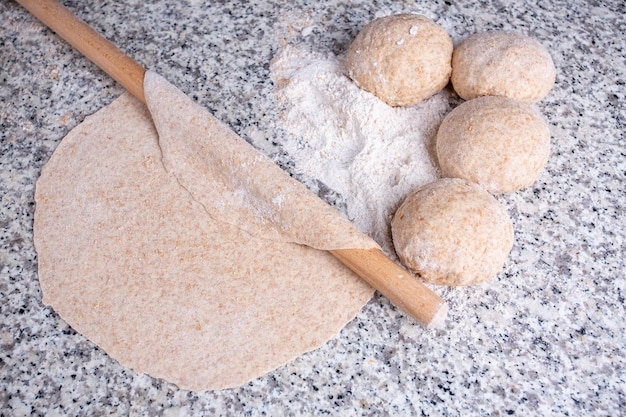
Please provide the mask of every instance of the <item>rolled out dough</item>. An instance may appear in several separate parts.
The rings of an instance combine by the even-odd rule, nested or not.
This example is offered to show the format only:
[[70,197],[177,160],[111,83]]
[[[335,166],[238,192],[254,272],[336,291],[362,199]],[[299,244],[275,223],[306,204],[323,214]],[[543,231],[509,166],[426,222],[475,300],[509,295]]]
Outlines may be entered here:
[[64,138],[37,181],[34,235],[39,261],[39,276],[45,304],[52,306],[65,321],[127,367],[174,383],[182,388],[200,391],[235,387],[261,375],[322,344],[338,332],[370,298],[374,290],[326,252],[318,249],[377,246],[337,213],[155,73],[147,73],[144,85],[151,116],[143,105],[127,94],[87,119]]

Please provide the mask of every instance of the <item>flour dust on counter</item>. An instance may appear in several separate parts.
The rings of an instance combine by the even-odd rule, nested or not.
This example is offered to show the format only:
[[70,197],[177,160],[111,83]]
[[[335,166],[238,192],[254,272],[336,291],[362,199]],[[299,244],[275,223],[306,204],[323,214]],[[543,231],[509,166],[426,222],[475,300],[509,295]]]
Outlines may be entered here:
[[298,170],[318,180],[345,198],[348,217],[360,230],[369,235],[387,251],[393,253],[389,224],[394,212],[406,196],[415,189],[437,179],[439,175],[434,150],[436,132],[441,121],[450,108],[450,93],[445,90],[416,106],[399,108],[389,106],[372,94],[361,89],[345,75],[344,57],[299,49],[293,45],[282,49],[274,58],[270,68],[277,96],[284,106],[281,115],[288,136],[282,146],[295,161]]

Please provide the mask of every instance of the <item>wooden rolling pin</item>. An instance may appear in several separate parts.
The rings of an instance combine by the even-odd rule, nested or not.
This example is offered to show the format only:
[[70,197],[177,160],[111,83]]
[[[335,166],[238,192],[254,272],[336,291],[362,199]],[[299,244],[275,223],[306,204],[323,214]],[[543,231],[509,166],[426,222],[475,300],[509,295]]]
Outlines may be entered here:
[[[378,249],[343,249],[330,251],[334,256],[405,312],[427,328],[438,327],[444,323],[448,309],[445,302],[408,272],[386,256]],[[126,55],[55,0],[16,0],[26,9],[127,89],[130,93],[145,104],[143,81],[146,69]]]

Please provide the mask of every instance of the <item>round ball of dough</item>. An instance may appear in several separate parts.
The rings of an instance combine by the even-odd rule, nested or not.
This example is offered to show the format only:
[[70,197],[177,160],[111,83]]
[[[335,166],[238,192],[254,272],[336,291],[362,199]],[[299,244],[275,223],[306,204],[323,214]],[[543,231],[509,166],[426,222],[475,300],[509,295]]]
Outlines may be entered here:
[[476,284],[492,278],[500,271],[506,260],[513,244],[513,227],[504,207],[491,195],[477,185],[461,179],[446,178],[427,185],[413,193],[406,199],[397,211],[392,221],[392,231],[393,241],[398,255],[403,264],[428,282],[454,286]]
[[515,32],[495,31],[489,31],[471,36],[458,45],[453,54],[452,63],[452,84],[458,95],[467,100],[486,95],[503,96],[530,103],[536,102],[547,96],[555,82],[556,70],[550,54],[540,43],[524,35]]
[[537,178],[547,162],[550,151],[550,133],[548,125],[539,112],[530,105],[502,97],[483,97],[463,103],[448,114],[440,125],[437,136],[436,151],[442,173],[448,177],[463,178],[482,185],[487,191],[494,193],[508,192],[520,189],[532,184]]
[[364,27],[354,40],[347,53],[346,62],[348,76],[361,88],[372,93],[391,106],[407,106],[415,104],[429,97],[439,91],[448,83],[451,72],[451,60],[453,45],[449,36],[440,26],[424,16],[413,14],[401,14],[376,19]]

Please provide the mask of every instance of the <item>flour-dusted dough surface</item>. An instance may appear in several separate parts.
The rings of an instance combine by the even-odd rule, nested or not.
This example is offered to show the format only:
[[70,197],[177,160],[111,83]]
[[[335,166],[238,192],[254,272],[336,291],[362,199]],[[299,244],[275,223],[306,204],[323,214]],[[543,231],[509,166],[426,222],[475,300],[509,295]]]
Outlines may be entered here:
[[550,131],[547,123],[537,109],[530,105],[508,98],[487,96],[464,102],[447,115],[438,129],[436,147],[438,160],[444,176],[462,178],[478,183],[492,193],[510,192],[529,186],[537,179],[548,160],[550,151]]
[[493,278],[502,268],[512,247],[513,241],[513,227],[508,215],[502,205],[492,196],[479,186],[462,179],[444,178],[427,185],[417,190],[406,199],[397,211],[392,221],[392,234],[396,251],[402,263],[428,282],[454,286],[476,284]]
[[[283,187],[271,205],[292,201],[284,192],[291,189],[290,179],[275,181],[261,157],[251,151],[233,160],[237,137],[223,134],[224,127],[209,129],[207,140],[222,143],[225,154],[200,147],[200,134],[187,139],[193,155],[169,157],[165,138],[162,155],[157,132],[144,106],[126,94],[70,131],[56,150],[37,183],[34,234],[39,263],[39,276],[45,304],[52,306],[63,319],[125,366],[197,391],[233,387],[255,378],[322,344],[338,332],[372,296],[372,289],[326,252],[295,243],[289,225],[270,232],[272,221],[278,223],[302,215],[307,217],[309,229],[316,229],[322,220],[345,230],[349,223],[328,217],[330,212],[304,206],[282,207],[278,213],[264,213],[269,219],[263,230],[262,214],[246,205],[266,196],[262,190],[252,190],[250,197],[241,178],[233,179],[231,170],[245,171],[248,162],[270,186]],[[152,78],[161,88],[145,83],[157,126],[176,117],[195,119],[204,111],[184,106],[195,114],[176,114],[182,93],[172,93],[162,79]],[[365,242],[355,231],[353,239],[334,241],[332,236],[346,235],[327,229],[331,237],[313,234],[302,238],[318,246]],[[204,164],[216,168],[212,182],[202,171],[194,177],[191,156],[209,157]],[[212,197],[212,202],[196,200],[171,172],[164,170],[163,157],[190,189],[207,187],[196,195]],[[239,186],[234,193],[228,186],[228,180]],[[160,98],[151,100],[154,90]],[[300,188],[295,193],[307,197]],[[289,214],[290,207],[300,213]]]
[[467,100],[486,95],[508,97],[525,102],[534,103],[546,97],[555,83],[556,71],[552,58],[545,47],[533,39],[520,33],[505,31],[488,31],[473,35],[461,42],[454,50],[452,60],[452,72],[451,81],[456,92],[463,98]]
[[347,73],[361,88],[372,93],[391,106],[408,106],[416,104],[441,90],[448,83],[451,72],[451,60],[453,49],[452,41],[443,28],[424,16],[413,14],[400,14],[376,19],[365,26],[353,41],[348,50],[346,60]]
[[303,244],[320,249],[365,248],[377,247],[376,243],[316,196],[278,167],[268,158],[256,150],[179,90],[156,73],[148,71],[145,77],[145,94],[149,109],[159,135],[159,144],[163,154],[163,164],[207,211],[222,221],[239,227],[256,236]]

